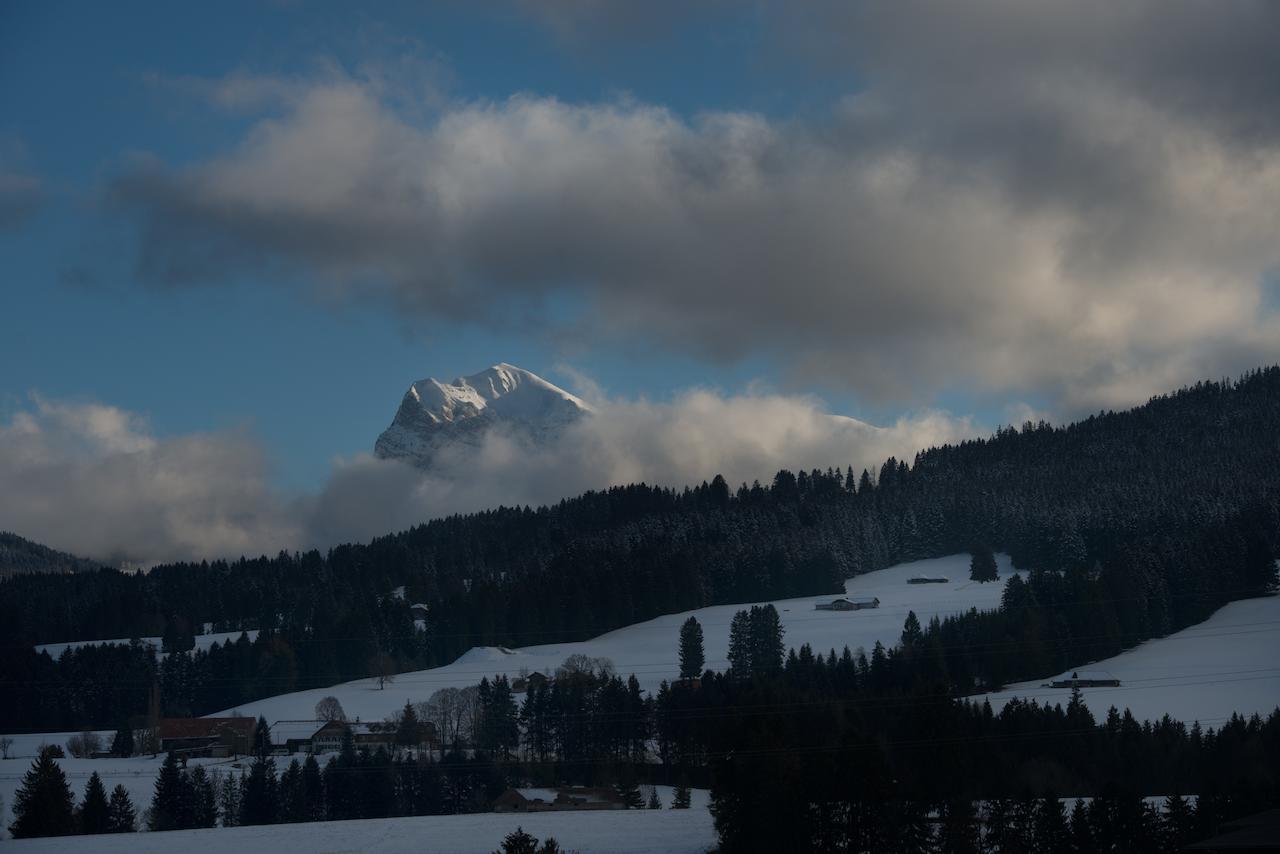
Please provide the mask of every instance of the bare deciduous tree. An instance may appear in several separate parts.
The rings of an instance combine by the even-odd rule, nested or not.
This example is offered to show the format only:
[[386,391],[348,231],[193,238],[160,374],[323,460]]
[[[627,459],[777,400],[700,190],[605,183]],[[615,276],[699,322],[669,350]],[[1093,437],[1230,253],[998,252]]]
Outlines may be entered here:
[[385,689],[385,685],[394,681],[396,672],[394,658],[385,652],[378,652],[370,659],[369,666],[370,674],[377,683],[380,690]]
[[66,744],[67,750],[74,758],[88,758],[93,753],[101,750],[101,740],[97,732],[85,731],[69,738]]
[[334,696],[330,695],[323,698],[315,705],[315,713],[316,719],[328,722],[333,721],[346,722],[346,716],[340,701]]
[[0,737],[0,757],[7,760],[9,757],[8,750],[13,746],[13,739],[10,737],[4,736],[6,737]]

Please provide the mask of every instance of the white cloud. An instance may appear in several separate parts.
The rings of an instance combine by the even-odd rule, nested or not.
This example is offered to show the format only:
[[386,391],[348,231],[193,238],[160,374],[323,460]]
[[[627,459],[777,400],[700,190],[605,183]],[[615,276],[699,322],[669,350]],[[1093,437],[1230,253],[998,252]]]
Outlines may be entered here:
[[[455,102],[412,119],[390,89],[356,73],[318,75],[275,114],[256,123],[233,150],[189,167],[142,166],[116,180],[111,195],[144,224],[139,270],[154,280],[179,282],[284,266],[303,270],[321,293],[390,300],[403,313],[501,324],[533,315],[553,332],[607,341],[626,334],[725,361],[756,353],[774,356],[803,378],[844,383],[866,395],[917,403],[958,384],[1015,397],[1033,390],[1067,412],[1132,403],[1186,381],[1233,372],[1280,356],[1280,320],[1263,299],[1263,280],[1280,262],[1280,124],[1265,117],[1248,126],[1248,107],[1280,103],[1272,89],[1250,82],[1249,68],[1274,63],[1255,34],[1273,19],[1266,10],[1214,18],[1142,4],[1095,27],[1027,4],[987,3],[962,11],[939,5],[917,19],[883,6],[860,6],[849,21],[834,12],[822,34],[862,61],[868,86],[817,121],[779,121],[744,112],[709,111],[691,119],[633,99],[579,105],[527,94],[496,102]],[[566,330],[541,305],[566,293],[586,305],[585,319]],[[1126,37],[1160,31],[1151,50],[1134,53]],[[1181,66],[1185,55],[1211,64],[1199,77]],[[792,21],[794,41],[809,46],[814,33]],[[610,15],[614,5],[600,2],[591,14]],[[1241,58],[1222,47],[1235,35]]]
[[926,411],[883,428],[826,413],[816,399],[755,393],[732,396],[697,388],[666,402],[597,397],[595,415],[580,422],[549,447],[527,448],[508,436],[492,435],[480,448],[463,448],[439,456],[431,474],[363,453],[337,462],[325,486],[314,496],[286,496],[269,486],[269,460],[255,440],[237,432],[156,438],[138,416],[110,406],[37,399],[0,428],[0,527],[71,552],[102,559],[146,563],[263,553],[364,540],[444,515],[499,506],[536,505],[611,485],[638,482],[680,487],[723,474],[733,485],[758,479],[767,482],[779,468],[876,467],[890,455],[910,459],[919,448],[969,437],[976,430],[969,420]]
[[115,407],[89,403],[55,402],[36,397],[31,408],[16,412],[0,430],[0,527],[58,548],[104,560],[149,563],[166,560],[272,552],[299,539],[289,505],[268,487],[265,455],[249,437],[232,433],[208,433],[157,440],[138,416]]

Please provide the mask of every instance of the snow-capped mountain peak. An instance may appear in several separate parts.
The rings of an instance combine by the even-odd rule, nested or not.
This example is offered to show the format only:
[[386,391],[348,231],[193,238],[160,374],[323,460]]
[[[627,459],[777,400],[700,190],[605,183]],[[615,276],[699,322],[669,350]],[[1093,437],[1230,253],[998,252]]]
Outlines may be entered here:
[[484,371],[447,382],[429,378],[410,384],[390,427],[379,436],[373,452],[380,458],[402,459],[427,469],[440,451],[455,445],[479,447],[492,429],[503,430],[517,438],[540,444],[553,440],[565,427],[592,411],[591,407],[579,398],[527,370],[501,362]]

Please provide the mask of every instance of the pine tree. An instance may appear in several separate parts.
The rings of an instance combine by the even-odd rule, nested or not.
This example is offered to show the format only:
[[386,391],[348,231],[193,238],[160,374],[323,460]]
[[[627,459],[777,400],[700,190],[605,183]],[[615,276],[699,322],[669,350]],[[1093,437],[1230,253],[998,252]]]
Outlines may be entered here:
[[276,823],[279,818],[279,796],[277,775],[274,760],[259,758],[252,763],[248,776],[244,779],[240,807],[240,825],[259,825]]
[[761,674],[770,673],[781,669],[785,653],[783,642],[784,632],[778,613],[774,605],[769,604],[762,606],[753,606],[749,614],[749,627],[751,647],[750,660],[750,672]]
[[16,820],[8,828],[14,838],[69,835],[75,832],[73,809],[74,798],[63,771],[54,759],[53,751],[41,750],[40,755],[34,760],[14,798],[13,811]]
[[279,787],[281,810],[280,817],[281,822],[288,823],[304,822],[308,820],[308,806],[305,799],[301,767],[295,757],[290,763],[284,773],[280,776]]
[[78,809],[78,826],[80,834],[99,834],[109,832],[109,806],[106,792],[100,777],[95,770],[86,784],[83,800]]
[[257,721],[253,737],[255,754],[260,759],[267,757],[272,752],[272,741],[270,728],[264,716],[260,716]]
[[971,550],[970,577],[971,581],[985,582],[998,580],[998,568],[993,551],[984,544],[976,544]]
[[1169,795],[1164,802],[1164,849],[1171,851],[1179,851],[1191,841],[1191,836],[1194,825],[1194,817],[1188,799],[1180,795]]
[[626,809],[642,809],[645,805],[645,801],[639,787],[630,773],[626,773],[615,785],[615,791],[619,798],[625,805]]
[[654,810],[661,809],[662,806],[656,787],[650,787],[650,790],[647,804],[647,808]]
[[156,779],[150,812],[148,818],[148,829],[152,831],[162,831],[182,828],[182,815],[184,811],[184,795],[185,781],[174,754],[170,752],[166,756]]
[[405,705],[401,713],[397,726],[395,741],[397,745],[408,747],[416,746],[419,742],[419,724],[416,711],[410,701],[406,700]]
[[691,795],[690,788],[686,779],[681,777],[674,790],[671,807],[673,809],[686,809],[690,808],[691,802]]
[[136,832],[136,812],[129,794],[123,785],[117,785],[112,792],[108,808],[108,821],[107,832],[112,833]]
[[701,676],[705,665],[704,643],[702,627],[695,617],[691,616],[683,624],[680,631],[679,649],[680,677],[684,679],[693,679]]
[[731,620],[728,658],[730,670],[735,677],[744,678],[752,673],[752,639],[751,622],[749,612],[745,610],[738,610]]
[[1092,823],[1084,799],[1077,799],[1072,809],[1070,824],[1070,851],[1074,854],[1093,854],[1097,849]]
[[909,610],[908,614],[904,622],[903,631],[901,637],[901,644],[905,649],[909,649],[919,644],[923,639],[923,632],[918,618],[915,614],[913,610]]
[[223,781],[219,795],[219,808],[222,818],[223,827],[238,826],[241,806],[242,779],[229,773]]
[[1067,854],[1070,850],[1070,841],[1071,837],[1064,806],[1057,798],[1046,797],[1039,800],[1036,804],[1033,822],[1033,832],[1034,850],[1039,854]]
[[122,757],[128,757],[133,755],[134,751],[134,738],[132,729],[126,725],[122,725],[116,732],[113,738],[111,747],[111,751],[114,755]]
[[303,800],[306,806],[306,821],[322,820],[325,814],[324,801],[324,791],[321,771],[318,762],[313,754],[308,754],[302,768],[302,780]]
[[939,854],[977,854],[979,842],[978,822],[973,803],[965,798],[942,803],[940,807],[940,826],[937,847]]
[[189,782],[192,804],[190,826],[198,828],[211,828],[217,825],[218,816],[217,793],[214,783],[203,766],[198,765],[190,773]]

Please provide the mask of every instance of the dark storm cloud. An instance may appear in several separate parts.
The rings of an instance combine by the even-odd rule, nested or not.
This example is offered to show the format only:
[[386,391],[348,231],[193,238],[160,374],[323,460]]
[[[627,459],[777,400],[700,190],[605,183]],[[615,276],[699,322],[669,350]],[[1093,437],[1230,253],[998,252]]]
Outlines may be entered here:
[[[1262,278],[1280,264],[1280,113],[1277,108],[1276,7],[1268,4],[985,4],[829,4],[818,14],[791,17],[788,7],[762,7],[781,49],[814,64],[851,63],[864,85],[821,119],[787,122],[736,112],[709,112],[691,120],[630,100],[582,105],[526,95],[495,103],[455,103],[424,121],[410,121],[384,89],[332,73],[299,90],[279,114],[258,123],[233,151],[191,167],[144,164],[114,182],[112,197],[142,222],[141,273],[155,281],[182,282],[265,268],[303,271],[326,293],[391,299],[404,311],[498,321],[562,292],[580,296],[592,308],[575,335],[643,335],[717,360],[772,353],[805,378],[845,383],[867,394],[911,399],[960,383],[1012,395],[1035,388],[1066,410],[1127,403],[1201,374],[1216,375],[1277,358],[1280,324],[1262,300]],[[591,3],[588,25],[610,33],[624,11],[611,3]],[[574,7],[552,6],[548,24],[577,34],[585,24]]]

